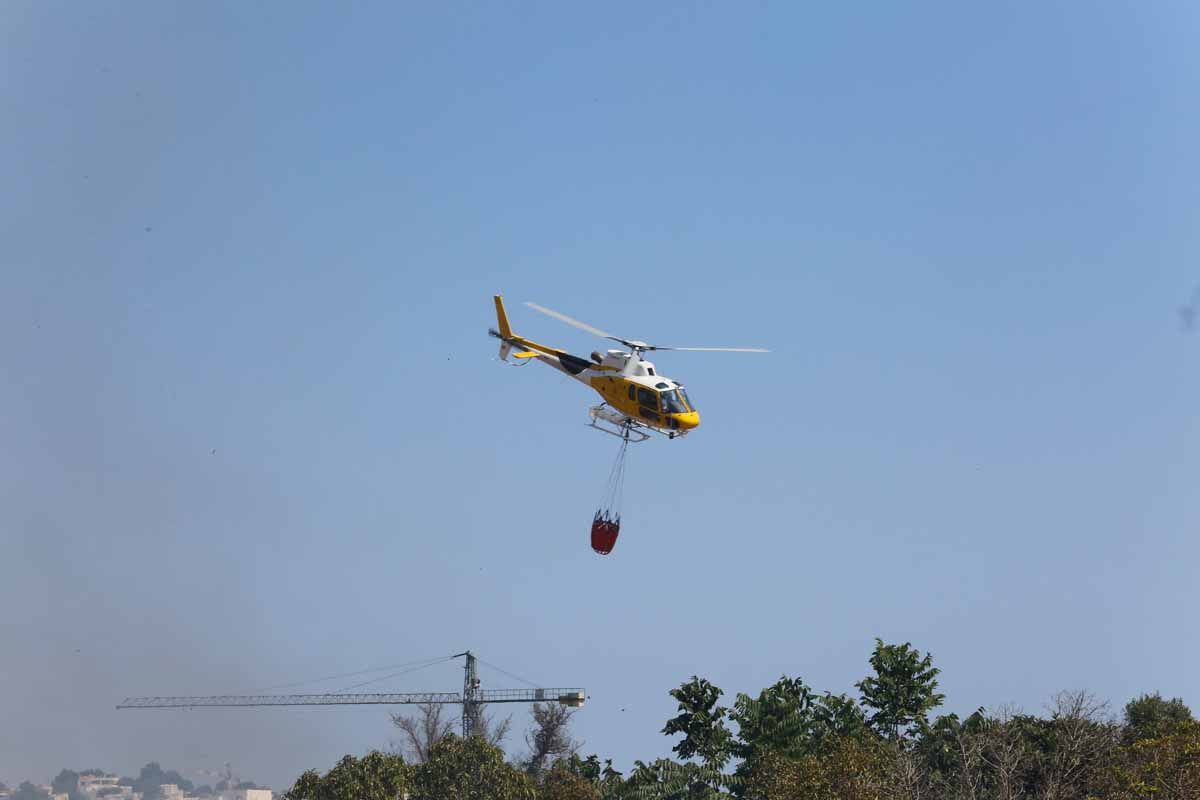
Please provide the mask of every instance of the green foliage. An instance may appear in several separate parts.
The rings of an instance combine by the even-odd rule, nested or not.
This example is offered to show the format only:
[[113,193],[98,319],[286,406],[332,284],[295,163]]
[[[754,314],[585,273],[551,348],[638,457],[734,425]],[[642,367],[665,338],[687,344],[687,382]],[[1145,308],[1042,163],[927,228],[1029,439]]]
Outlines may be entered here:
[[1179,697],[1167,701],[1157,692],[1153,694],[1144,694],[1128,702],[1124,710],[1125,727],[1122,737],[1127,744],[1143,739],[1152,739],[1167,736],[1194,720],[1192,712]]
[[863,705],[875,710],[868,721],[880,734],[898,742],[912,725],[923,726],[926,722],[928,712],[942,703],[944,695],[936,693],[938,669],[933,667],[930,654],[922,658],[909,642],[902,645],[886,645],[877,637],[875,649],[869,661],[876,675],[865,678],[856,685],[863,697]]
[[[951,713],[928,720],[944,696],[936,692],[938,669],[909,644],[887,645],[877,639],[870,663],[875,673],[858,684],[863,703],[841,694],[816,695],[802,680],[785,676],[756,695],[738,694],[731,708],[720,706],[721,689],[696,676],[670,692],[680,712],[663,726],[663,734],[682,737],[672,747],[681,760],[636,761],[627,778],[597,756],[579,757],[565,728],[569,714],[533,714],[538,733],[526,739],[540,768],[526,771],[532,759],[507,764],[499,748],[476,736],[466,742],[451,734],[435,745],[426,763],[410,767],[399,757],[373,753],[359,760],[348,756],[324,777],[313,770],[302,775],[285,800],[571,800],[1007,800],[1200,800],[1200,727],[1181,700],[1145,694],[1126,705],[1123,725],[1113,720],[1107,706],[1086,692],[1063,692],[1053,697],[1049,715],[976,711],[963,718]],[[45,800],[29,785],[17,800]],[[64,769],[54,785],[66,787],[74,774]]]
[[565,759],[557,762],[543,774],[538,794],[539,800],[601,800],[601,794],[596,781],[590,780]]
[[660,759],[648,764],[636,761],[633,769],[617,795],[621,800],[715,800],[723,796],[719,787],[724,779],[720,771],[709,767],[691,763],[683,764],[667,759]]
[[315,770],[306,771],[284,795],[284,800],[401,800],[408,790],[411,770],[401,756],[374,751],[361,758],[347,755],[323,777]]
[[832,741],[826,752],[791,758],[775,752],[764,753],[747,775],[743,787],[743,796],[749,800],[876,800],[897,796],[889,791],[893,753],[882,743],[875,739],[861,740],[852,736]]
[[505,761],[503,752],[480,737],[473,736],[465,740],[450,734],[437,743],[431,751],[428,761],[413,770],[410,793],[411,800],[534,800],[537,786],[525,773]]
[[859,704],[853,699],[844,694],[835,695],[828,693],[813,700],[810,708],[812,717],[809,749],[813,752],[820,752],[827,741],[835,741],[843,737],[855,738],[861,740],[872,735],[865,713]]
[[757,753],[770,750],[785,754],[804,747],[812,720],[809,712],[812,702],[812,692],[800,679],[783,676],[774,684],[761,691],[757,699],[740,693],[729,717],[738,724],[738,741],[734,752],[743,759],[753,759]]
[[976,797],[981,790],[994,784],[985,774],[984,751],[984,736],[990,723],[984,710],[980,708],[963,720],[954,714],[940,716],[931,724],[924,727],[915,745],[915,755],[924,768],[924,776],[935,797]]
[[598,756],[593,754],[582,760],[577,754],[572,754],[567,758],[557,764],[584,778],[602,788],[616,786],[623,782],[622,774],[613,768],[611,759],[606,759],[602,765]]
[[1191,720],[1175,723],[1171,733],[1159,737],[1138,739],[1120,748],[1101,791],[1106,800],[1169,800],[1200,797],[1200,725]]
[[768,752],[782,757],[795,758],[811,751],[814,746],[812,703],[812,692],[800,679],[783,676],[776,683],[762,691],[756,699],[739,693],[729,717],[738,724],[738,734],[733,753],[741,760],[729,784],[735,794],[742,794],[746,776],[754,771],[760,758]]
[[693,676],[692,680],[669,692],[678,702],[679,714],[667,722],[661,733],[668,735],[682,734],[684,738],[671,749],[683,760],[698,757],[707,765],[718,770],[724,767],[731,755],[732,736],[722,720],[728,712],[726,708],[716,705],[723,691],[706,680]]

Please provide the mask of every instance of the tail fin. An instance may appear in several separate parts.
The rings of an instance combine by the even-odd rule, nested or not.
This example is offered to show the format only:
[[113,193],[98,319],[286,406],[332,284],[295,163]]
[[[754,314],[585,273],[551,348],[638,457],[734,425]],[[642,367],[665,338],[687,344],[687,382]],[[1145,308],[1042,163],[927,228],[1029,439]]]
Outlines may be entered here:
[[495,295],[494,300],[496,311],[500,338],[504,339],[511,338],[512,332],[507,317],[501,295]]
[[494,302],[496,311],[499,330],[489,330],[489,333],[502,340],[499,349],[499,356],[502,361],[507,361],[508,356],[511,351],[512,344],[507,340],[513,335],[506,314],[501,295],[494,295]]

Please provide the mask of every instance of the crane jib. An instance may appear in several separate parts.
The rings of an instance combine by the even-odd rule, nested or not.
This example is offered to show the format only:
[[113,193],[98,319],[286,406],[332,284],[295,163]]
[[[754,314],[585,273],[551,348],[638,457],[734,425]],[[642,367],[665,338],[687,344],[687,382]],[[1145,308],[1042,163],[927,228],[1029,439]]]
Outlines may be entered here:
[[[457,693],[371,693],[359,694],[331,693],[325,694],[274,695],[183,696],[173,697],[130,697],[118,705],[117,709],[160,708],[233,707],[375,704],[380,705],[421,704],[461,704],[464,696]],[[477,701],[485,703],[526,702],[557,702],[567,705],[582,705],[586,695],[582,688],[534,688],[530,689],[480,689]]]
[[[463,738],[477,734],[482,723],[481,708],[488,703],[557,703],[573,708],[583,707],[587,690],[577,688],[482,689],[477,672],[477,658],[470,650],[428,662],[424,667],[465,656],[463,693],[434,692],[412,693],[357,693],[339,692],[312,694],[266,694],[244,695],[130,697],[117,705],[117,709],[225,707],[330,706],[342,705],[462,704],[463,710]],[[395,677],[391,675],[370,682]]]

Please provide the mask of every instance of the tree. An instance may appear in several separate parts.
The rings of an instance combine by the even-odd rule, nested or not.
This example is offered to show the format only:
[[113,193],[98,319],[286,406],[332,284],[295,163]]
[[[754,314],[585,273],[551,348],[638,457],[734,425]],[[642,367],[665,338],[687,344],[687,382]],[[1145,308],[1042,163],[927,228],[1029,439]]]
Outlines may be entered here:
[[861,740],[847,737],[832,741],[826,752],[820,755],[812,754],[791,758],[775,752],[763,753],[746,776],[743,786],[743,797],[749,800],[878,800],[898,795],[889,794],[892,752],[878,739]]
[[306,771],[284,795],[282,800],[401,800],[408,795],[411,769],[400,755],[374,751],[361,758],[347,755],[323,777],[315,770]]
[[174,770],[164,771],[158,762],[148,762],[141,770],[138,778],[132,782],[133,792],[143,793],[144,800],[154,800],[161,796],[160,786],[166,784],[174,784],[186,792],[190,792],[193,787],[192,783]]
[[868,721],[880,734],[899,742],[912,725],[926,725],[928,712],[942,703],[944,695],[936,693],[938,669],[933,667],[930,654],[926,654],[924,658],[908,643],[901,645],[886,645],[877,637],[875,649],[869,661],[876,675],[865,678],[856,685],[863,697],[863,705],[875,710]]
[[621,793],[624,783],[623,777],[621,773],[613,769],[611,759],[605,760],[602,766],[598,756],[593,754],[582,760],[575,752],[570,756],[557,762],[553,769],[565,769],[589,781],[597,790],[601,800],[607,800],[618,797]]
[[79,796],[78,787],[79,773],[64,768],[53,780],[51,785],[55,794],[67,794],[71,800],[78,800]]
[[392,722],[404,735],[399,749],[407,756],[411,763],[421,764],[426,762],[434,746],[452,732],[454,720],[443,718],[445,705],[434,703],[419,704],[417,716],[413,717],[396,714],[391,715]]
[[534,724],[533,730],[526,734],[526,743],[529,748],[529,754],[525,760],[526,771],[536,777],[552,763],[575,752],[580,745],[569,736],[569,724],[573,711],[566,706],[558,703],[541,704],[536,702],[531,709],[531,714]]
[[1029,719],[1010,707],[1001,707],[998,711],[984,718],[980,733],[982,741],[981,755],[988,775],[989,785],[993,787],[993,796],[999,800],[1015,800],[1023,795],[1033,751],[1025,734]]
[[979,709],[961,722],[956,714],[942,715],[923,730],[915,748],[926,770],[929,783],[935,797],[960,798],[964,800],[976,800],[982,796],[988,781],[989,769],[983,757],[985,742],[982,734],[987,722],[983,709]]
[[714,800],[724,796],[715,785],[721,777],[719,772],[708,766],[691,763],[683,764],[667,759],[659,759],[649,764],[636,761],[628,779],[621,785],[618,795],[622,800]]
[[1102,787],[1100,796],[1114,800],[1146,800],[1200,797],[1200,725],[1194,721],[1185,721],[1177,724],[1168,735],[1152,738],[1142,738],[1121,747]]
[[1158,692],[1153,694],[1144,694],[1128,702],[1124,710],[1125,725],[1122,734],[1123,741],[1128,744],[1144,739],[1153,739],[1167,736],[1193,720],[1192,712],[1179,697],[1166,701]]
[[602,800],[598,785],[572,768],[568,760],[560,760],[544,773],[538,794],[539,800]]
[[994,770],[993,775],[999,800],[1015,800],[1027,797],[1048,800],[1083,800],[1093,794],[1114,754],[1119,730],[1107,716],[1107,706],[1085,691],[1057,693],[1049,708],[1049,718],[1022,714],[1011,714],[987,726],[984,758]]
[[783,676],[774,684],[761,691],[757,699],[743,693],[737,696],[730,718],[738,725],[738,734],[733,750],[734,754],[742,760],[735,771],[734,788],[752,771],[763,754],[772,753],[785,758],[795,758],[811,752],[813,717],[810,711],[812,703],[811,690],[800,679]]
[[479,737],[486,743],[496,748],[501,748],[511,728],[511,715],[498,722],[494,717],[486,714],[486,704],[479,703],[476,708],[476,716],[473,728],[473,737]]
[[413,769],[409,797],[413,800],[533,800],[536,796],[536,785],[527,775],[506,762],[502,751],[479,736],[472,736],[465,740],[452,734],[445,737],[434,746],[427,762]]
[[822,696],[811,701],[811,715],[810,748],[814,753],[822,750],[825,742],[842,737],[861,739],[874,734],[869,727],[865,713],[856,701],[844,694],[834,695],[828,692]]
[[729,717],[738,725],[738,740],[735,752],[743,758],[752,758],[756,752],[770,750],[785,753],[803,745],[813,720],[809,713],[812,702],[812,692],[801,679],[782,676],[775,684],[762,690],[756,699],[744,694],[739,694]]
[[1042,726],[1049,738],[1043,740],[1038,754],[1040,758],[1040,794],[1047,798],[1086,798],[1104,766],[1110,761],[1118,739],[1116,727],[1108,717],[1106,704],[1085,691],[1064,691],[1056,695],[1050,708],[1051,716]]
[[11,796],[10,800],[49,800],[49,795],[41,789],[27,781],[20,783],[17,789]]
[[693,676],[691,680],[670,691],[670,695],[677,700],[679,714],[667,722],[662,731],[666,736],[681,734],[685,737],[671,748],[681,759],[700,758],[703,763],[717,770],[723,769],[730,758],[733,738],[723,721],[729,710],[716,704],[723,691],[704,679]]

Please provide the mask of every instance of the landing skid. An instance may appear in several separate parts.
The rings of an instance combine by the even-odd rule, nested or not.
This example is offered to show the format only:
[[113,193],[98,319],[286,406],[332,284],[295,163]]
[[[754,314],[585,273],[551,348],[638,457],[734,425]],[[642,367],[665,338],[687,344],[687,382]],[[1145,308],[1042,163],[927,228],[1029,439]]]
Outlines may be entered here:
[[684,436],[684,432],[664,432],[638,422],[604,404],[589,408],[589,415],[591,419],[589,426],[601,432],[621,438],[632,443],[638,443],[650,440],[650,433],[656,433],[670,439],[678,438]]
[[636,443],[644,442],[650,438],[644,426],[624,415],[603,404],[589,408],[589,426],[601,432],[621,438],[629,442]]

